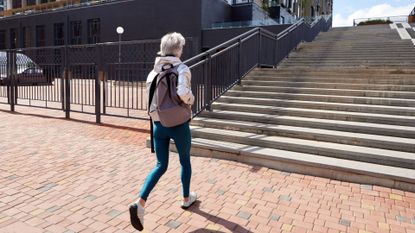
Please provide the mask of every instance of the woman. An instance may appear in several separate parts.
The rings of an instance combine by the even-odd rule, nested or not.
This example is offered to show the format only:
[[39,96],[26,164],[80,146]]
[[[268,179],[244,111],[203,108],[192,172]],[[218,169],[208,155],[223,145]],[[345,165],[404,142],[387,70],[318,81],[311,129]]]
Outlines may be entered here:
[[[181,207],[185,209],[189,208],[197,200],[197,194],[194,192],[190,192],[190,183],[192,170],[190,160],[191,136],[189,122],[173,127],[168,128],[161,125],[159,118],[156,111],[149,113],[153,121],[154,136],[153,134],[155,153],[156,151],[157,164],[147,178],[144,184],[139,197],[137,201],[130,206],[130,216],[131,224],[138,230],[143,230],[144,220],[144,210],[145,204],[150,193],[162,175],[166,172],[168,166],[170,138],[174,140],[178,151],[182,168],[181,173],[181,180],[183,188],[183,200]],[[161,38],[159,57],[156,58],[154,68],[149,74],[146,82],[148,89],[155,77],[167,67],[172,65],[176,67],[179,75],[178,79],[177,92],[180,98],[185,104],[192,105],[194,101],[194,96],[191,90],[191,76],[190,69],[180,60],[185,42],[184,37],[179,33],[170,33]]]

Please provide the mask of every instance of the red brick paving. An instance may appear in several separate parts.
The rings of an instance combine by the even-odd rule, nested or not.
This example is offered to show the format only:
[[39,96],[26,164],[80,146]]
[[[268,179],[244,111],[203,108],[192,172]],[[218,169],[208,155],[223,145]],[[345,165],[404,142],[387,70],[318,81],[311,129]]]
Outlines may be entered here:
[[[104,125],[94,125],[94,116],[73,113],[74,120],[64,120],[62,112],[17,107],[18,115],[7,112],[8,106],[0,105],[0,232],[135,232],[129,223],[127,205],[135,199],[144,180],[155,164],[154,157],[145,146],[148,126],[146,121],[119,118],[103,117]],[[192,157],[193,175],[191,188],[200,194],[200,202],[188,211],[183,211],[179,206],[181,192],[180,179],[180,167],[177,155],[172,153],[169,169],[151,194],[148,203],[145,222],[146,232],[326,232],[373,232],[415,233],[415,194],[381,187],[356,184],[297,174],[293,174],[227,161],[205,158]]]

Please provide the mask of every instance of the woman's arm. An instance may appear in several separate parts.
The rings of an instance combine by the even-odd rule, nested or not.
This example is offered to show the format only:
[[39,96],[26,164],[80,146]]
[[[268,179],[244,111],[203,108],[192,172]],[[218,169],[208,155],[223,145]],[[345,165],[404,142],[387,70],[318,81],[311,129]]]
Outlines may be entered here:
[[191,87],[191,74],[190,69],[186,66],[182,66],[184,67],[179,67],[178,71],[179,73],[177,91],[177,93],[183,102],[189,105],[193,105],[195,98],[192,92]]

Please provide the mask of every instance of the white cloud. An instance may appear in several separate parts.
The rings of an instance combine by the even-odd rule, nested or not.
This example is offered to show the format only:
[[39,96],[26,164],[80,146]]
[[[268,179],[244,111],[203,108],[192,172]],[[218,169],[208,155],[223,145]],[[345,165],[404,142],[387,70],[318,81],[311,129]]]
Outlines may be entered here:
[[414,6],[413,4],[405,6],[394,7],[389,4],[379,4],[367,9],[363,9],[355,11],[348,16],[344,16],[340,14],[335,14],[333,21],[333,27],[353,26],[353,19],[364,18],[384,17],[391,16],[406,16],[410,13]]

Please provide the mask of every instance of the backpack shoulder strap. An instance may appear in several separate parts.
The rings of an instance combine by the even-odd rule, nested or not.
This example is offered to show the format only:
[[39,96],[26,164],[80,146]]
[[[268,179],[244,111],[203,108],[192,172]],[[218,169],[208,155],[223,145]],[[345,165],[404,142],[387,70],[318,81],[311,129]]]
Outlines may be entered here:
[[150,107],[153,99],[155,90],[157,85],[157,82],[159,74],[157,74],[152,81],[150,87],[148,95],[148,112],[150,111]]
[[[150,111],[150,107],[153,99],[154,94],[157,84],[157,80],[159,75],[156,75],[152,81],[150,86],[148,102],[148,112]],[[154,146],[153,131],[153,122],[151,116],[149,121],[150,125],[150,133],[151,149],[151,153],[154,153],[155,151]]]

